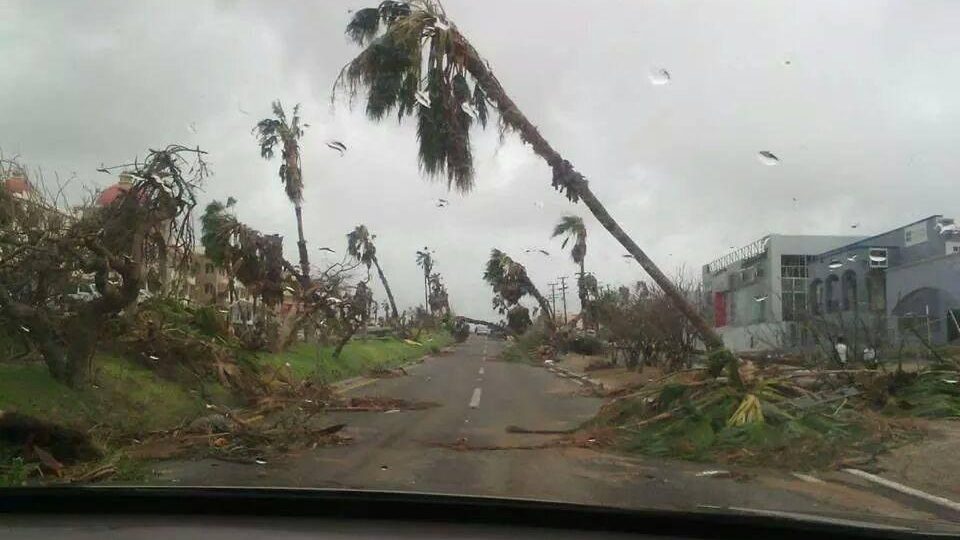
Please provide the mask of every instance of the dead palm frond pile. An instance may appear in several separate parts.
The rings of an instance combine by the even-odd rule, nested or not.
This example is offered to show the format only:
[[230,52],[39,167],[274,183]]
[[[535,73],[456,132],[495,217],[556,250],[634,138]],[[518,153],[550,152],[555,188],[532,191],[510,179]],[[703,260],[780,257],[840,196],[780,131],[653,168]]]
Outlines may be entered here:
[[616,426],[619,433],[618,445],[627,450],[650,455],[787,467],[796,470],[826,467],[853,456],[869,459],[893,444],[915,437],[918,429],[914,423],[881,416],[864,396],[862,386],[834,376],[832,383],[813,388],[798,385],[789,374],[779,373],[777,369],[757,369],[751,362],[744,362],[739,369],[741,384],[734,384],[728,377],[712,377],[706,370],[679,372],[607,404],[593,422],[595,426]]

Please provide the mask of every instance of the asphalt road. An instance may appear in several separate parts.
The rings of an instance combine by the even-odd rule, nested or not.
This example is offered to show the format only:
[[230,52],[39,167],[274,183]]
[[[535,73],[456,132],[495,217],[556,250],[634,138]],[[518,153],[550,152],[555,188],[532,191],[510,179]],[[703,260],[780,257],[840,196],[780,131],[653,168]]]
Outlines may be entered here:
[[355,381],[348,393],[359,396],[383,396],[438,403],[436,407],[420,410],[331,414],[331,423],[344,422],[353,441],[350,445],[318,449],[290,458],[284,463],[245,465],[208,460],[164,463],[159,470],[161,481],[189,485],[256,485],[414,491],[540,499],[628,507],[704,510],[716,507],[742,509],[753,512],[776,511],[876,520],[951,518],[934,509],[852,482],[810,483],[782,471],[750,471],[745,479],[698,477],[704,470],[716,468],[687,462],[631,457],[591,449],[563,447],[529,449],[556,439],[556,435],[512,434],[505,429],[511,425],[540,430],[570,429],[595,415],[603,400],[582,395],[579,385],[541,368],[497,360],[504,342],[473,336],[452,353],[436,356],[408,368],[404,377]]

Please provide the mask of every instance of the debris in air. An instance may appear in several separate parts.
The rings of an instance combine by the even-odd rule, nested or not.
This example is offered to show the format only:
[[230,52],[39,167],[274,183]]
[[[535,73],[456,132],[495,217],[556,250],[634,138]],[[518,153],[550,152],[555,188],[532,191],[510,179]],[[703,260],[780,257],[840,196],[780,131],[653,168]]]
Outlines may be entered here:
[[779,164],[780,160],[776,155],[769,151],[766,150],[758,152],[757,156],[760,162],[768,166],[774,166]]
[[425,92],[419,89],[415,94],[415,98],[418,103],[425,108],[430,108],[431,102],[429,95]]
[[842,262],[838,260],[833,260],[828,264],[828,268],[832,270],[837,269],[843,266]]
[[851,228],[855,229],[859,227],[860,224],[861,223],[857,222],[853,224],[852,223]]
[[191,133],[196,134],[198,133],[197,127],[195,122],[190,122],[187,127],[187,128]]
[[759,303],[764,301],[767,300],[768,296],[766,295],[759,295],[754,297],[754,300]]
[[331,253],[335,253],[335,250],[331,249],[333,248],[325,247],[321,247],[317,249],[320,251],[326,251]]
[[380,469],[386,471],[384,470],[388,470],[390,468],[386,465],[381,465]]
[[328,147],[339,152],[342,157],[347,149],[345,144],[337,140],[333,140],[326,143]]
[[669,72],[665,69],[661,69],[654,70],[654,71],[649,74],[649,79],[652,85],[660,86],[668,84],[671,80],[671,76]]
[[267,463],[268,462],[264,459],[259,457],[257,458],[255,458],[254,462],[259,465],[266,465]]
[[443,207],[447,206],[449,203],[448,199],[439,198],[437,199],[436,199],[435,203],[437,207]]
[[30,329],[25,326],[21,325],[20,328],[23,331],[27,333],[30,333]]
[[526,253],[537,252],[546,256],[548,256],[551,254],[546,250],[538,248],[530,248],[525,250]]
[[847,260],[851,262],[855,262],[858,256],[857,254],[850,255],[852,256],[847,257]]

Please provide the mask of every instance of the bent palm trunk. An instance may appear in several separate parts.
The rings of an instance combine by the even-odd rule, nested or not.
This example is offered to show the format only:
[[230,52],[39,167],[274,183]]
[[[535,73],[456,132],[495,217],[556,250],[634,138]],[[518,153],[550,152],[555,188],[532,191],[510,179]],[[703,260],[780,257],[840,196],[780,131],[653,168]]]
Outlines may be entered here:
[[393,319],[395,320],[399,318],[398,311],[396,305],[395,300],[387,280],[377,259],[374,256],[373,262],[377,270],[380,279],[383,285],[389,301]]
[[[590,190],[588,183],[543,137],[538,130],[525,116],[508,95],[474,47],[460,34],[456,32],[455,37],[465,55],[465,66],[486,94],[495,103],[504,122],[519,133],[522,140],[531,145],[534,151],[553,168],[553,182],[555,187],[566,189],[581,199],[600,223],[637,261],[669,298],[671,302],[693,325],[708,349],[718,349],[723,347],[722,339],[678,290],[669,279],[625,232]],[[542,298],[537,293],[538,301]]]
[[546,299],[533,284],[532,282],[528,281],[527,285],[529,289],[529,293],[537,300],[542,312],[546,314],[548,324],[551,329],[555,327],[554,315],[550,308],[550,306]]

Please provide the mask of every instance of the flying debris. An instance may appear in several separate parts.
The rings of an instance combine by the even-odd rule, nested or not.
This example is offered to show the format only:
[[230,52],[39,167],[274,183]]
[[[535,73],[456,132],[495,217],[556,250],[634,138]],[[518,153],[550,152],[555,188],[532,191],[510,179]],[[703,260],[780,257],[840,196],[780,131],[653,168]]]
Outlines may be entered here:
[[828,268],[832,270],[837,269],[843,266],[843,263],[840,261],[835,259],[831,261],[830,261],[828,265]]
[[858,254],[854,254],[848,257],[847,256],[847,260],[851,262],[855,262],[857,258]]
[[339,152],[342,157],[347,149],[346,144],[336,140],[328,141],[326,144],[328,147]]
[[334,249],[327,247],[321,247],[317,249],[320,251],[326,251],[332,253],[336,253]]
[[780,160],[776,155],[769,151],[766,150],[758,152],[757,156],[761,163],[769,166],[773,166],[779,164]]
[[768,299],[768,295],[759,295],[754,297],[755,302],[759,302],[758,303],[766,301]]
[[539,248],[531,248],[524,251],[527,253],[534,252],[538,252],[546,256],[550,256],[550,253],[546,250]]
[[633,258],[633,255],[629,254],[623,254],[622,257],[625,258]]
[[448,200],[441,198],[439,198],[435,200],[435,205],[438,207],[445,207],[449,204]]
[[858,228],[860,224],[861,223],[857,222],[851,225],[851,228],[854,229]]
[[190,122],[187,127],[188,131],[189,131],[194,134],[197,134],[198,132],[195,122]]

